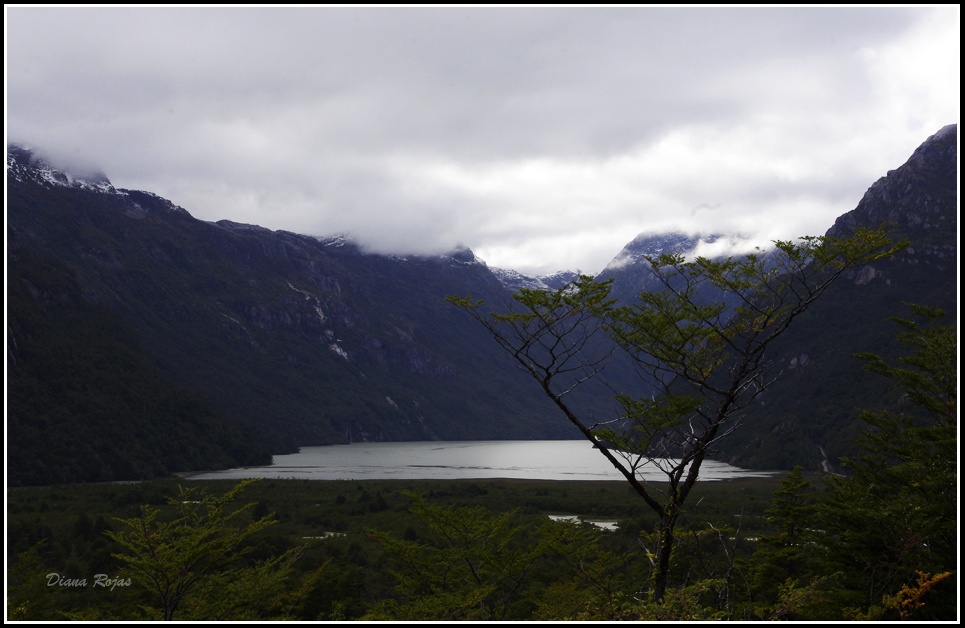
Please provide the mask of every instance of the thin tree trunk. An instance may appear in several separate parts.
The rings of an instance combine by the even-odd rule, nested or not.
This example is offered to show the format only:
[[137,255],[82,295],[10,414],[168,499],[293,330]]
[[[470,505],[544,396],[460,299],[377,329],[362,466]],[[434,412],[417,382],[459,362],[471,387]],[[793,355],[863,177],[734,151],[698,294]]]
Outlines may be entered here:
[[660,541],[658,550],[656,572],[654,577],[653,600],[658,603],[663,603],[669,579],[670,561],[675,539],[676,514],[666,514],[661,516],[659,533]]

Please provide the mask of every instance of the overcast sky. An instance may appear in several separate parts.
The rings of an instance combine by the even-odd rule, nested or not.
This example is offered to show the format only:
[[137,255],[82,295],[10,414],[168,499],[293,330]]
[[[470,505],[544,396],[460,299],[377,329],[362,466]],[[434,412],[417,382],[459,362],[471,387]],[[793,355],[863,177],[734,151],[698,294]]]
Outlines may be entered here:
[[741,233],[761,241],[824,233],[838,216],[852,209],[874,180],[902,164],[920,143],[945,125],[958,122],[960,107],[960,12],[957,6],[933,8],[229,8],[5,8],[6,140],[27,143],[58,158],[103,169],[116,186],[157,192],[205,221],[225,219],[313,235],[347,233],[374,252],[431,254],[465,244],[490,265],[534,273],[576,268],[595,275],[639,232],[671,231]]

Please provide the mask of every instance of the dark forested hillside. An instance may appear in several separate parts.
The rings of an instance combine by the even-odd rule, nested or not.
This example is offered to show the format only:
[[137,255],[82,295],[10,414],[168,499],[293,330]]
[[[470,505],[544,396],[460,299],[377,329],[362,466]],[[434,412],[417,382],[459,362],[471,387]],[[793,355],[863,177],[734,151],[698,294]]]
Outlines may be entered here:
[[270,449],[228,422],[223,415],[202,401],[200,397],[177,386],[157,371],[124,320],[114,313],[85,301],[70,273],[55,262],[39,260],[28,254],[19,257],[8,275],[7,302],[10,328],[18,331],[9,338],[7,396],[7,476],[10,486],[61,483],[83,480],[102,481],[126,480],[163,475],[169,471],[270,463]]
[[[546,438],[569,435],[528,381],[509,365],[484,333],[443,300],[448,293],[471,292],[493,301],[509,297],[488,269],[467,250],[436,258],[396,258],[366,254],[349,242],[319,239],[228,222],[213,224],[194,219],[188,212],[150,193],[115,190],[104,177],[94,184],[56,176],[20,148],[8,154],[8,269],[11,285],[20,283],[28,259],[61,269],[58,275],[76,281],[77,301],[109,313],[117,323],[107,326],[122,335],[126,327],[160,374],[191,393],[276,454],[303,445],[372,440]],[[33,288],[9,304],[9,345],[26,346],[39,294],[50,292],[50,275],[35,276]],[[68,421],[84,424],[83,397],[49,400]],[[10,395],[9,404],[27,429],[39,429],[41,418],[31,411],[22,395]],[[11,442],[29,459],[34,442]],[[20,376],[21,365],[7,357],[12,381]],[[168,459],[167,470],[183,470],[178,460]],[[41,428],[45,433],[62,429],[59,422]],[[72,478],[92,480],[101,476],[83,473]]]

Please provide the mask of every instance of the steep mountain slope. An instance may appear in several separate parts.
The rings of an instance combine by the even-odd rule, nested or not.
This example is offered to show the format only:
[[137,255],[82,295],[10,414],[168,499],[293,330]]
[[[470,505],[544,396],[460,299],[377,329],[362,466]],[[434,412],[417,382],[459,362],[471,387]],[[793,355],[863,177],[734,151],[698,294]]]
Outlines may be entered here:
[[[559,422],[546,416],[552,410],[473,322],[443,300],[447,293],[471,293],[496,303],[509,297],[492,273],[467,250],[436,258],[399,258],[366,254],[348,242],[315,238],[224,221],[214,224],[195,220],[186,210],[150,193],[115,189],[103,175],[93,181],[57,172],[22,147],[8,149],[8,268],[15,270],[27,256],[59,265],[76,280],[83,302],[115,313],[133,332],[162,375],[198,395],[277,453],[295,446],[372,439],[552,438],[569,435]],[[27,317],[13,310],[8,337],[18,343]]]
[[234,426],[221,413],[159,373],[129,327],[118,315],[84,301],[72,275],[59,264],[25,255],[16,255],[16,263],[8,265],[8,289],[7,472],[8,485],[37,485],[83,480],[104,481],[128,480],[161,475],[172,470],[194,470],[270,463],[270,449]]
[[863,427],[856,419],[858,409],[894,408],[901,403],[900,393],[882,378],[866,371],[853,354],[866,351],[893,358],[900,347],[894,338],[900,327],[886,319],[890,317],[914,318],[906,302],[945,309],[947,324],[954,324],[958,301],[958,272],[957,125],[948,126],[926,140],[904,164],[872,185],[854,210],[840,216],[827,235],[846,236],[856,227],[886,226],[895,239],[907,239],[909,246],[894,257],[856,270],[840,281],[773,347],[772,359],[779,378],[743,422],[740,438],[735,438],[721,454],[722,459],[745,466],[787,468],[800,463],[812,468],[835,467],[840,456],[855,454],[851,441]]

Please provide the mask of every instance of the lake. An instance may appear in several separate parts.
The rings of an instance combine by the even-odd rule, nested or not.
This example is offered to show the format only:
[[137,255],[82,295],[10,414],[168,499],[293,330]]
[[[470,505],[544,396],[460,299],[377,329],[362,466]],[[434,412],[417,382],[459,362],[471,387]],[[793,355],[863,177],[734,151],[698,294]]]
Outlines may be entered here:
[[[589,442],[582,440],[552,441],[476,441],[442,442],[436,441],[365,443],[312,447],[304,447],[296,454],[276,455],[271,466],[238,468],[214,472],[182,474],[193,479],[232,479],[255,478],[330,480],[399,479],[478,479],[501,478],[552,480],[625,480]],[[700,475],[701,480],[721,480],[746,477],[769,477],[778,472],[745,470],[715,461],[704,461]],[[655,467],[648,465],[637,474],[648,481],[662,481],[666,477]]]

